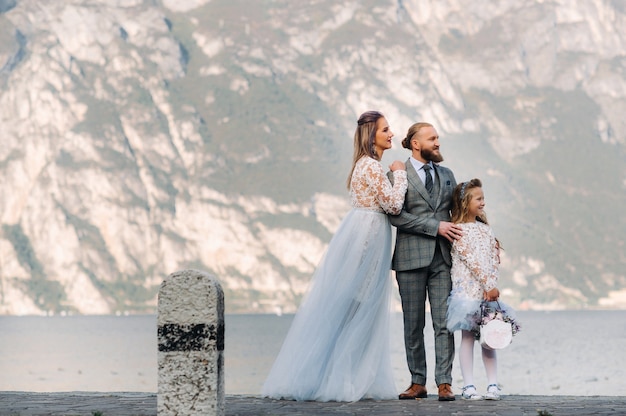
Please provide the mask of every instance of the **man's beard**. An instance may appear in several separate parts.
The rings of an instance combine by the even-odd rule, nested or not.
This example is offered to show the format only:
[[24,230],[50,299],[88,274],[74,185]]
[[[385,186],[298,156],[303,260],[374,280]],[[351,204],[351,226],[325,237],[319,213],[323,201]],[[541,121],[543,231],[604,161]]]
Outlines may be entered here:
[[433,161],[431,162],[437,163],[442,162],[444,159],[441,153],[435,153],[435,152],[428,149],[420,149],[420,153],[423,158],[428,161]]

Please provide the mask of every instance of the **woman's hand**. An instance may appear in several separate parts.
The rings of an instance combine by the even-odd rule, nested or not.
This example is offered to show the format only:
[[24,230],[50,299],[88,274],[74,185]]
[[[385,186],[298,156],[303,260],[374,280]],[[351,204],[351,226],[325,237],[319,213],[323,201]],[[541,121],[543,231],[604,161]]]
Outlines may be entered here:
[[500,294],[498,288],[494,288],[492,289],[484,292],[484,300],[489,301],[497,301],[499,297]]
[[392,163],[389,167],[391,171],[402,170],[406,170],[405,164],[402,162],[397,160],[393,162]]

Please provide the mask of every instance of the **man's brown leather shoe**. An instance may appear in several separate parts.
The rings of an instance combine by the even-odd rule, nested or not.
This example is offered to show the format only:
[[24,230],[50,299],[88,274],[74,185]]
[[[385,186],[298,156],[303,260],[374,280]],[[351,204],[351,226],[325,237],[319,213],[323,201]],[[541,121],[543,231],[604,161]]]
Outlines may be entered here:
[[425,386],[418,384],[412,383],[404,392],[399,395],[399,400],[409,400],[421,398],[427,398],[427,391]]
[[455,397],[452,391],[451,386],[452,385],[445,383],[443,383],[438,386],[438,400],[441,401],[454,401]]

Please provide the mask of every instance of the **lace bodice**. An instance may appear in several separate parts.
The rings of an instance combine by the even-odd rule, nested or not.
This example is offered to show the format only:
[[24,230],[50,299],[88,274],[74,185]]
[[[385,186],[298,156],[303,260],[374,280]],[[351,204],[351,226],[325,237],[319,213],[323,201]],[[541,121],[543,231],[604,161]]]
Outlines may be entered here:
[[488,291],[497,286],[499,263],[495,236],[492,229],[487,225],[478,221],[474,223],[465,223],[459,224],[463,229],[463,236],[459,239],[454,241],[451,252],[452,258],[452,267],[451,272],[453,287],[453,293],[463,294],[472,299],[483,300],[483,291]]
[[397,170],[393,172],[394,178],[394,183],[393,187],[383,170],[382,164],[378,161],[370,157],[362,157],[356,164],[352,176],[350,186],[351,203],[352,207],[368,209],[395,215],[399,214],[402,209],[407,188],[407,176],[405,170]]

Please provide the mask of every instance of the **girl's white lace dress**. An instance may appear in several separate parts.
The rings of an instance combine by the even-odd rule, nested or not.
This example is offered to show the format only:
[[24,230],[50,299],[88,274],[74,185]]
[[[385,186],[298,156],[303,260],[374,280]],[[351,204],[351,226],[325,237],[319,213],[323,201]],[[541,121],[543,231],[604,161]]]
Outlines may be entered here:
[[381,163],[369,157],[363,157],[356,164],[351,181],[351,203],[353,208],[345,217],[329,244],[326,252],[313,276],[308,293],[300,306],[278,356],[262,388],[262,396],[280,399],[327,401],[356,401],[362,398],[389,399],[397,397],[390,359],[389,332],[389,304],[392,284],[390,275],[392,240],[391,227],[386,213],[400,214],[407,186],[406,171],[395,171],[393,187],[386,176]]
[[[452,262],[451,274],[452,282],[452,290],[448,300],[447,327],[450,332],[460,329],[467,330],[475,329],[477,321],[471,317],[479,310],[483,297],[483,293],[497,287],[499,270],[498,252],[494,233],[489,225],[477,221],[473,223],[465,223],[459,224],[463,230],[463,236],[459,239],[454,241],[451,252]],[[499,302],[501,307],[508,308],[504,303]]]

